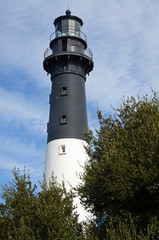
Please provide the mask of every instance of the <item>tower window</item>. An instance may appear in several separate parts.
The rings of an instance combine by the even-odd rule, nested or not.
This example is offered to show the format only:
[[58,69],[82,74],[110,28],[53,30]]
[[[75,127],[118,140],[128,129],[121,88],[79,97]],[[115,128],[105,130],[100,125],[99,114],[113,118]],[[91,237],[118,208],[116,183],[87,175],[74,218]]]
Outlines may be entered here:
[[59,155],[63,155],[66,154],[66,145],[60,145],[58,148]]
[[64,71],[66,71],[66,65],[64,65]]
[[61,92],[61,96],[66,96],[67,94],[67,87],[61,87],[60,94]]
[[61,125],[66,124],[67,124],[66,115],[62,115],[60,118],[60,123]]
[[67,51],[67,39],[63,39],[65,40],[62,40],[62,49],[63,51]]

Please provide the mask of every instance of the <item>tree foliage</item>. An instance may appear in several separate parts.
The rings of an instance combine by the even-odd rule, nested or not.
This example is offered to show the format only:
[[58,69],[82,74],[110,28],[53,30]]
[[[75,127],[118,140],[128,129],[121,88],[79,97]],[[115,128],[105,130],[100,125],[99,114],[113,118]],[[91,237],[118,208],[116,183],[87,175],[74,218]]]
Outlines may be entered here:
[[67,192],[64,185],[58,185],[55,178],[53,176],[48,188],[46,185],[45,179],[41,185],[41,191],[37,193],[37,186],[32,184],[29,173],[25,169],[22,175],[18,169],[13,169],[13,180],[3,187],[2,197],[5,202],[0,204],[0,239],[5,240],[46,240],[79,240],[148,240],[159,239],[159,132],[159,99],[157,93],[153,92],[150,98],[147,95],[137,99],[133,97],[123,100],[120,108],[114,110],[114,114],[107,117],[103,115],[98,109],[99,129],[94,133],[90,129],[86,136],[88,144],[87,150],[89,158],[85,166],[85,170],[82,176],[82,183],[78,188],[81,200],[87,209],[91,209],[97,220],[85,223],[84,228],[78,221],[78,216],[73,205],[73,192]]
[[157,93],[152,91],[151,97],[146,96],[140,97],[137,100],[133,97],[123,100],[120,108],[114,110],[114,115],[106,117],[102,115],[101,111],[98,110],[99,128],[94,135],[91,130],[85,135],[89,146],[87,149],[89,159],[85,167],[85,171],[82,177],[83,182],[78,189],[83,203],[88,208],[92,208],[94,213],[97,218],[97,223],[101,226],[103,222],[108,222],[110,217],[117,217],[124,220],[130,213],[139,228],[145,228],[152,222],[158,223],[159,219],[159,99]]
[[36,185],[32,186],[29,173],[23,172],[25,173],[21,175],[19,170],[14,169],[13,172],[14,178],[9,184],[4,186],[2,196],[5,202],[0,204],[0,239],[5,240],[21,240],[25,239],[30,240],[38,239],[38,240],[53,239],[57,240],[82,239],[82,233],[81,226],[78,222],[78,217],[74,210],[73,203],[73,197],[72,193],[67,193],[64,186],[59,186],[53,177],[49,187],[49,189],[46,185],[45,180],[41,185],[43,191],[36,193]]

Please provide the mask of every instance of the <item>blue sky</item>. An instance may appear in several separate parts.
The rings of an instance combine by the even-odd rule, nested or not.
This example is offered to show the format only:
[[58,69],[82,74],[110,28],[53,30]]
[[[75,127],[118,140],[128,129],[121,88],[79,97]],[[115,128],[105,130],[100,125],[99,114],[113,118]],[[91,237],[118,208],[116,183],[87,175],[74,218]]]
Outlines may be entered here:
[[[50,77],[44,72],[42,64],[44,51],[49,45],[49,36],[54,30],[52,23],[55,18],[64,14],[68,6],[68,1],[60,0],[56,1],[30,0],[6,0],[0,2],[0,95],[0,184],[6,184],[12,177],[11,170],[16,166],[23,170],[25,165],[30,171],[31,177],[34,183],[42,179],[47,138],[46,129],[49,113],[49,106],[48,101],[51,88],[51,84]],[[119,107],[121,103],[121,99],[123,95],[130,96],[142,95],[151,92],[151,87],[157,92],[159,88],[159,0],[91,0],[84,1],[70,0],[69,4],[72,14],[82,18],[84,22],[83,31],[87,36],[88,42],[88,47],[93,51],[95,67],[93,71],[87,79],[86,85],[88,112],[89,126],[98,126],[96,115],[96,111],[97,105],[103,112],[108,114],[112,111],[110,106]]]

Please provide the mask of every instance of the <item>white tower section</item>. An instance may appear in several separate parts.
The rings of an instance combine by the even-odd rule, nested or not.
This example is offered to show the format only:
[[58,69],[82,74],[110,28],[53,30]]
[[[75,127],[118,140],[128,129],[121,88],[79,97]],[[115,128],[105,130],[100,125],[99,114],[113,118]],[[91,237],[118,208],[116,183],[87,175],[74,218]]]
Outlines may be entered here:
[[86,145],[86,142],[82,140],[78,139],[66,138],[62,138],[64,139],[60,139],[54,140],[52,141],[47,144],[46,161],[45,166],[46,180],[48,183],[52,173],[53,170],[55,176],[57,177],[57,182],[62,183],[63,179],[65,182],[67,190],[68,189],[72,186],[74,187],[80,182],[79,173],[82,173],[83,171],[84,164],[87,159],[87,155],[84,148],[84,145]]
[[[78,139],[64,138],[65,139],[60,139],[49,142],[47,145],[46,159],[45,168],[46,180],[48,184],[53,171],[54,176],[58,177],[57,178],[57,182],[60,183],[65,182],[65,186],[68,191],[69,191],[71,187],[75,187],[80,183],[80,179],[79,174],[83,172],[83,168],[84,164],[87,159],[87,155],[84,148],[84,145],[86,145],[86,142],[82,140]],[[90,217],[89,216],[88,212],[86,212],[80,203],[79,198],[76,198],[74,202],[77,206],[77,211],[79,214],[79,220],[81,221],[86,220],[86,217]]]

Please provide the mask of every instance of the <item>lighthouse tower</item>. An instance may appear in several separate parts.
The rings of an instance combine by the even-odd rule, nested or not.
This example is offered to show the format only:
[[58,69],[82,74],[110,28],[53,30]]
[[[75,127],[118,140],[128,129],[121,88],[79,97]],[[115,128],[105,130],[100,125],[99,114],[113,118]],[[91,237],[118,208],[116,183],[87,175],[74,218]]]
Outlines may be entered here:
[[50,47],[45,50],[44,57],[44,63],[43,61],[44,70],[51,76],[52,88],[49,99],[50,109],[49,121],[47,125],[48,138],[47,141],[47,148],[45,162],[45,174],[47,183],[48,183],[53,171],[55,177],[57,177],[57,182],[61,183],[64,179],[67,190],[72,186],[76,186],[80,180],[78,174],[83,171],[82,167],[87,157],[84,147],[85,143],[83,132],[87,130],[88,126],[87,117],[86,101],[85,88],[86,76],[93,68],[92,52],[87,47],[87,37],[81,30],[83,23],[82,19],[72,15],[70,10],[67,10],[65,15],[56,18],[54,22],[55,32],[50,37]]

